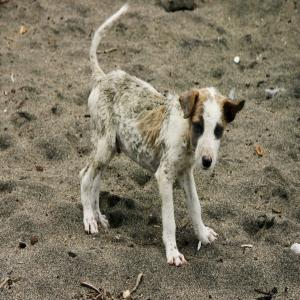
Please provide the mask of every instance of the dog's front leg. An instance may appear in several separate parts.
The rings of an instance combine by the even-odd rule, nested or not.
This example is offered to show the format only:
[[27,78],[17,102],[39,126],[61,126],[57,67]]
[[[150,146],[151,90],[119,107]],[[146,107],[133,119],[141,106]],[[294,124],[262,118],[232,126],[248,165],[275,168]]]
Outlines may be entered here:
[[165,246],[167,259],[168,264],[180,266],[186,262],[184,256],[178,251],[176,241],[176,227],[174,215],[173,194],[173,181],[174,179],[172,173],[169,168],[163,162],[160,166],[155,175],[157,180],[160,194],[162,201],[162,212],[163,234],[163,241]]
[[192,169],[188,169],[183,172],[179,178],[180,184],[184,190],[186,198],[186,201],[190,217],[191,217],[195,233],[201,243],[206,244],[213,242],[216,238],[217,235],[214,230],[204,225],[201,214],[201,207],[197,192]]

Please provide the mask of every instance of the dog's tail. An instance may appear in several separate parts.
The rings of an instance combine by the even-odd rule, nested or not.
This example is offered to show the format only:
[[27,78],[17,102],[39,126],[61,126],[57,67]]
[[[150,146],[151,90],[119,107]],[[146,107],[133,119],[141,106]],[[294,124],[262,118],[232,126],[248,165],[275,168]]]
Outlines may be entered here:
[[93,76],[96,77],[105,75],[105,74],[101,68],[100,68],[97,57],[97,49],[100,42],[106,32],[120,16],[127,12],[128,8],[128,4],[125,4],[114,14],[110,17],[97,29],[95,33],[91,44],[90,53],[90,60]]

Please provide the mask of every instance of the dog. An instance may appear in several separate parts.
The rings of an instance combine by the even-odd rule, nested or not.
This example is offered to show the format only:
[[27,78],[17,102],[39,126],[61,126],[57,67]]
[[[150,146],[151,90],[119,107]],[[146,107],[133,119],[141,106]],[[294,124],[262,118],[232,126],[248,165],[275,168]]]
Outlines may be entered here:
[[226,125],[234,120],[236,115],[243,107],[245,101],[234,101],[222,95],[214,88],[192,89],[181,94],[164,96],[148,83],[143,81],[120,70],[115,70],[107,74],[100,68],[96,54],[97,48],[106,31],[111,27],[116,20],[128,10],[127,3],[100,26],[94,34],[90,50],[90,60],[94,85],[88,99],[88,103],[91,119],[92,142],[95,149],[88,163],[80,172],[81,184],[81,200],[83,208],[83,219],[85,231],[92,234],[98,233],[98,222],[104,227],[108,227],[108,221],[99,208],[99,198],[101,178],[105,169],[115,154],[122,152],[138,164],[155,174],[158,184],[159,192],[162,202],[162,211],[163,239],[168,264],[179,266],[187,262],[178,249],[175,236],[176,228],[174,216],[173,197],[173,184],[176,178],[185,193],[188,211],[192,221],[194,230],[200,245],[214,242],[217,236],[214,230],[204,225],[201,215],[201,207],[197,193],[193,174],[193,170],[197,166],[204,170],[212,170],[216,163],[220,141]]

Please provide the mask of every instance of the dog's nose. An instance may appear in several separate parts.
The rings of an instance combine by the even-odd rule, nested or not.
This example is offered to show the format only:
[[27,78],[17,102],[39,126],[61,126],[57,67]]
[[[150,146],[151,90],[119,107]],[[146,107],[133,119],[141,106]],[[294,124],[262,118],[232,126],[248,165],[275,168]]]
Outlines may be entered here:
[[203,156],[202,159],[202,164],[204,168],[208,168],[210,167],[212,162],[212,158],[208,156]]

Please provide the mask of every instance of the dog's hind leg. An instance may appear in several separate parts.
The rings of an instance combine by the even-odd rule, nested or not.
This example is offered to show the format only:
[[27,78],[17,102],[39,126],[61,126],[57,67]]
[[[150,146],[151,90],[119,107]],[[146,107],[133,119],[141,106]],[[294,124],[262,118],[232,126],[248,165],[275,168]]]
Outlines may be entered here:
[[105,228],[108,226],[108,222],[105,216],[100,212],[99,203],[100,184],[101,178],[106,167],[112,158],[115,152],[115,146],[110,143],[111,139],[103,137],[104,138],[99,139],[97,145],[95,153],[90,162],[80,173],[81,181],[81,200],[83,208],[83,218],[85,231],[92,234],[98,232],[98,222]]

